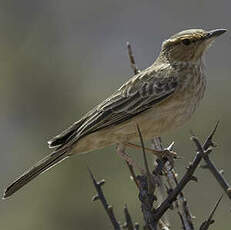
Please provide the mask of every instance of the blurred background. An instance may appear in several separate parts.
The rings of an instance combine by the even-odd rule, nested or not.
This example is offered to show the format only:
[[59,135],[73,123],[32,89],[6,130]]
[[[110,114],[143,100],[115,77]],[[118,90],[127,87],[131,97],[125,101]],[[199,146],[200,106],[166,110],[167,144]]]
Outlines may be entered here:
[[[136,0],[119,1],[105,0],[94,1],[88,0],[48,0],[32,1],[0,0],[0,108],[1,139],[0,170],[0,190],[2,194],[5,187],[25,170],[48,153],[47,140],[57,134],[110,94],[132,75],[126,48],[126,40],[131,42],[138,67],[142,69],[150,66],[159,53],[161,42],[172,34],[188,28],[198,28],[211,29],[222,28],[231,29],[230,14],[231,1],[201,0],[191,1],[175,0],[140,1]],[[107,179],[104,191],[119,220],[123,221],[123,207],[126,202],[134,220],[143,223],[135,185],[129,178],[129,172],[124,162],[117,155],[113,147],[69,159],[33,181],[9,199],[0,201],[0,229],[11,230],[41,229],[62,230],[113,229],[100,203],[92,203],[91,198],[95,192],[86,167],[90,168],[98,179]],[[231,182],[230,128],[231,116],[230,100],[231,94],[230,87],[231,83],[230,58],[231,48],[230,31],[217,40],[210,49],[206,58],[208,76],[208,86],[205,98],[191,121],[183,128],[164,136],[164,142],[167,146],[174,139],[177,153],[185,158],[176,162],[180,176],[188,162],[192,160],[194,147],[189,138],[191,129],[201,138],[205,138],[217,120],[221,121],[215,140],[219,146],[212,155],[218,166],[225,170],[225,175]],[[190,183],[185,190],[192,212],[198,218],[194,221],[198,226],[219,197],[223,192],[214,179],[207,171],[198,169],[196,174],[199,178],[198,184]],[[231,201],[225,197],[215,216],[216,220],[213,229],[230,230],[230,211]],[[139,152],[129,151],[133,158],[144,166]],[[180,226],[178,218],[170,213],[173,225]]]

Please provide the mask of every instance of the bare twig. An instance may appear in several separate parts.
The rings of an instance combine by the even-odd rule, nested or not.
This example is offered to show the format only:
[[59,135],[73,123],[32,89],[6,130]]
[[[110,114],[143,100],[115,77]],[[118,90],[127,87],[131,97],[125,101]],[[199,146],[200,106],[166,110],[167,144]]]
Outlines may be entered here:
[[[131,166],[127,163],[128,166],[132,176],[140,192],[139,194],[139,198],[141,201],[142,205],[142,209],[145,221],[147,226],[143,229],[147,229],[156,230],[157,226],[157,222],[154,222],[152,212],[152,206],[155,199],[155,197],[153,194],[154,189],[151,176],[151,173],[149,169],[147,160],[143,141],[141,133],[138,126],[137,125],[137,129],[139,134],[142,150],[147,176],[140,176],[136,177],[132,166]],[[128,41],[127,43],[128,53],[131,67],[135,75],[136,74],[140,72],[136,66],[135,61],[130,43]],[[135,225],[135,229],[139,230],[139,225]]]
[[127,42],[127,46],[129,58],[131,67],[135,75],[136,74],[140,72],[136,66],[135,61],[132,50],[131,46],[129,42]]
[[215,213],[215,212],[219,205],[223,197],[223,195],[221,195],[221,196],[216,203],[214,207],[210,213],[208,219],[201,224],[200,229],[201,230],[208,230],[209,226],[214,223],[214,220],[212,219]]
[[184,219],[180,211],[178,209],[178,212],[177,212],[180,218],[183,230],[186,230],[186,226],[184,220]]
[[[178,200],[179,200],[179,204],[177,203],[178,214],[180,217],[183,228],[183,229],[188,230],[194,230],[193,219],[193,215],[192,217],[191,212],[189,208],[188,203],[184,196],[183,192],[180,192]],[[177,179],[174,173],[174,179],[176,183],[176,186],[178,183]]]
[[137,129],[139,136],[141,144],[142,150],[144,161],[146,171],[147,175],[148,183],[148,190],[149,194],[152,194],[154,192],[154,188],[153,186],[151,172],[150,172],[147,159],[145,149],[142,135],[138,125],[137,124]]
[[204,159],[207,165],[206,165],[207,167],[213,175],[217,181],[223,189],[230,199],[231,199],[231,188],[229,184],[224,177],[220,171],[220,170],[217,169],[214,163],[210,160],[209,156],[206,155],[205,157],[204,155]]
[[153,203],[156,198],[153,193],[154,191],[154,185],[152,181],[152,175],[149,169],[146,155],[144,145],[143,139],[138,125],[137,124],[137,129],[139,136],[142,148],[143,155],[145,167],[146,169],[146,175],[140,176],[137,177],[137,178],[139,185],[139,198],[141,202],[141,207],[146,225],[146,229],[147,228],[151,230],[156,230],[157,228],[158,221],[155,221],[154,218],[152,209],[153,207]]
[[97,182],[90,169],[88,169],[94,185],[97,192],[97,196],[96,194],[92,199],[93,201],[100,200],[111,222],[115,230],[121,230],[120,226],[114,214],[112,206],[108,205],[108,203],[106,199],[102,190],[102,187],[105,182],[104,180]]
[[[169,158],[165,157],[158,157],[154,163],[155,167],[156,165],[154,172],[153,170],[153,174],[155,178],[156,181],[157,179],[157,206],[159,206],[164,200],[164,194],[166,194],[166,186],[164,180],[164,175],[168,181],[168,173],[167,176],[164,172],[166,169],[166,163],[167,163]],[[165,149],[162,144],[162,140],[161,137],[154,137],[152,140],[152,145],[153,149],[160,151],[162,151]],[[169,219],[167,215],[163,215],[158,224],[160,229],[169,230],[170,228],[170,223]],[[174,143],[174,141],[168,148],[167,146],[167,150],[171,151],[173,147]],[[167,188],[167,193],[168,195],[169,188]],[[158,171],[159,169],[159,173]]]
[[125,161],[128,167],[131,174],[131,176],[137,187],[139,190],[139,185],[137,180],[136,175],[134,171],[133,166],[126,161]]
[[194,230],[194,224],[193,226],[192,216],[190,210],[188,206],[187,200],[184,197],[183,193],[181,193],[180,196],[182,208],[182,211],[183,223],[186,230]]
[[[178,210],[178,214],[180,218],[183,228],[183,229],[188,230],[193,230],[194,228],[193,221],[193,217],[189,208],[188,203],[183,193],[184,192],[180,192],[178,199],[176,202],[176,207]],[[172,168],[170,172],[171,174],[171,176],[175,183],[176,186],[178,183],[177,175],[174,168]]]
[[153,210],[153,203],[156,199],[156,197],[152,194],[149,193],[148,190],[147,176],[143,175],[144,176],[137,176],[137,180],[139,181],[139,199],[141,202],[141,208],[143,215],[145,223],[146,228],[144,229],[153,230],[157,230],[157,225],[158,223],[159,222],[154,219]]
[[[207,154],[203,156],[204,160],[206,163],[206,168],[208,168],[217,181],[223,189],[230,199],[231,199],[231,187],[230,185],[224,177],[220,171],[221,170],[218,170],[214,163],[211,161],[208,154]],[[211,133],[208,137],[203,146],[203,148],[205,151],[210,148],[216,146],[212,140],[213,137],[217,129],[219,122],[220,121],[218,121],[215,126]]]
[[[127,44],[128,54],[130,62],[130,65],[135,75],[136,74],[139,72],[139,71],[137,67],[136,66],[135,61],[132,50],[131,46],[129,42],[125,43]],[[126,161],[126,163],[128,167],[132,177],[137,187],[138,189],[139,187],[139,185],[137,180],[136,177],[133,167],[133,166]]]
[[128,210],[127,205],[125,205],[124,209],[124,213],[126,221],[124,225],[123,226],[124,230],[125,228],[129,230],[134,230],[134,226],[132,220],[132,219]]

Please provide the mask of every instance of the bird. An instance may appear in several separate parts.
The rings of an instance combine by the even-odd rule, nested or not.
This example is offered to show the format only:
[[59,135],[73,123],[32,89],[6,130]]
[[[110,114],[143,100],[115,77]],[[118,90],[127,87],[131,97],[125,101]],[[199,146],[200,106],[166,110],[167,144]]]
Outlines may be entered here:
[[149,139],[160,136],[185,124],[192,116],[204,95],[206,87],[206,74],[204,60],[204,53],[216,38],[226,32],[226,29],[205,30],[201,29],[188,29],[175,34],[163,41],[159,55],[152,65],[146,69],[137,73],[133,76],[111,95],[58,135],[48,141],[49,148],[53,148],[52,152],[33,166],[6,188],[3,198],[9,197],[33,179],[39,175],[65,159],[76,154],[86,153],[112,145],[116,144],[122,148],[130,145],[140,139],[137,130],[137,124],[144,139]]

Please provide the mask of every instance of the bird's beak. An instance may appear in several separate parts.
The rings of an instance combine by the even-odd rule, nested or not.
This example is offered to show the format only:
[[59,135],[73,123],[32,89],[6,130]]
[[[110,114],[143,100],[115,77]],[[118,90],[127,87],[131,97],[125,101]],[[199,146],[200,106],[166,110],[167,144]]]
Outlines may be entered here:
[[208,31],[208,33],[207,33],[205,38],[208,39],[212,39],[212,40],[221,35],[227,31],[226,29],[218,29],[214,30]]

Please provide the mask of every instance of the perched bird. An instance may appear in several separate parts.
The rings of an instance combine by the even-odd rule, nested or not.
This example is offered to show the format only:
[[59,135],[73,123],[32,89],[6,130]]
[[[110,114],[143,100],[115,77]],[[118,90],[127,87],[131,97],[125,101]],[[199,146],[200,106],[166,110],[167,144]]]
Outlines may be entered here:
[[201,29],[190,29],[178,33],[163,42],[159,56],[151,66],[132,77],[109,97],[68,128],[48,142],[50,148],[55,148],[52,153],[40,161],[27,171],[7,188],[4,194],[4,198],[9,197],[27,183],[40,174],[66,158],[76,154],[85,153],[111,145],[118,144],[125,146],[133,142],[138,140],[137,125],[138,124],[144,139],[150,139],[156,136],[160,136],[165,132],[183,125],[192,115],[203,97],[206,86],[206,79],[203,60],[203,55],[208,47],[215,39],[226,31],[225,29],[218,29],[210,31],[206,31]]

